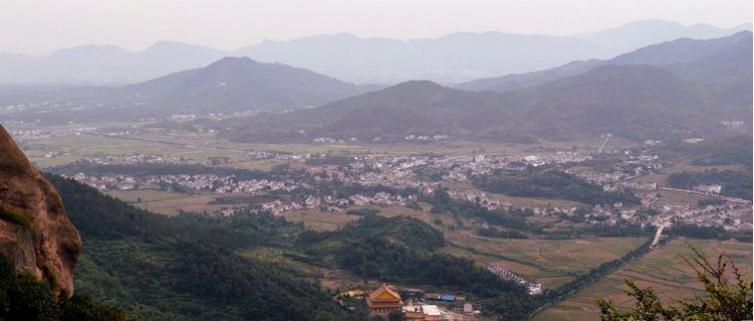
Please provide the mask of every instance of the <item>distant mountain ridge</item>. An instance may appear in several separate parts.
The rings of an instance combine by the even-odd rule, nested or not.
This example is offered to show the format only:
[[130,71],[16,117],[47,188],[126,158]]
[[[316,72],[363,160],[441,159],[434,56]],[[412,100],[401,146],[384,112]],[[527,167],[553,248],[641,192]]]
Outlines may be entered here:
[[287,41],[266,41],[234,51],[226,51],[175,42],[159,42],[142,51],[131,51],[115,46],[84,46],[60,50],[45,56],[35,56],[0,54],[0,84],[120,85],[139,82],[187,69],[201,67],[226,56],[248,56],[260,62],[278,62],[307,69],[351,82],[390,84],[413,79],[430,79],[437,82],[454,83],[475,79],[513,73],[522,73],[554,67],[575,60],[609,57],[648,45],[684,37],[704,39],[726,36],[742,30],[751,30],[751,25],[741,25],[730,28],[720,28],[708,25],[685,26],[672,22],[657,20],[647,20],[583,35],[565,36],[521,35],[496,32],[470,33],[456,33],[430,39],[399,40],[380,38],[362,38],[348,34],[322,35]]
[[554,36],[509,34],[500,32],[466,33],[456,33],[430,39],[399,40],[380,38],[362,38],[348,34],[309,37],[290,41],[268,41],[237,51],[240,55],[247,55],[261,61],[277,61],[296,66],[304,66],[313,70],[353,82],[393,83],[416,79],[428,79],[442,83],[454,83],[488,76],[527,72],[553,67],[575,60],[611,57],[624,52],[653,44],[685,37],[701,39],[717,38],[730,35],[738,31],[751,29],[751,25],[741,25],[730,28],[719,28],[705,24],[686,26],[673,22],[658,20],[644,20],[589,34],[558,37]]
[[555,140],[583,135],[594,136],[605,133],[611,133],[620,137],[641,141],[648,139],[666,139],[721,134],[721,127],[709,115],[717,108],[717,104],[694,84],[677,78],[671,73],[661,68],[644,65],[605,65],[576,76],[550,82],[540,86],[504,94],[507,103],[518,107],[512,118],[517,119],[518,126],[533,131],[536,136]]
[[751,82],[752,32],[742,31],[731,36],[707,40],[700,40],[685,38],[648,46],[628,53],[622,54],[608,60],[592,60],[572,62],[555,68],[524,74],[517,74],[477,80],[457,85],[457,88],[476,91],[491,90],[504,93],[509,91],[542,85],[549,82],[584,73],[600,66],[611,65],[648,65],[661,66],[680,78],[697,82],[701,85],[712,87],[720,86],[724,79],[735,79],[731,82],[740,84],[738,93],[726,92],[726,89],[719,88],[717,96],[723,100],[731,94],[738,96],[738,105],[746,105],[744,99],[751,96],[750,86]]
[[93,87],[53,89],[36,91],[32,89],[0,90],[0,103],[39,102],[59,106],[43,114],[38,114],[33,108],[13,114],[8,120],[41,121],[46,123],[93,122],[114,120],[135,121],[146,119],[169,119],[173,117],[187,117],[215,115],[219,117],[260,112],[282,112],[313,107],[369,91],[379,87],[367,85],[360,86],[342,81],[304,69],[277,63],[259,63],[247,57],[225,57],[204,67],[181,71],[140,83],[117,87]]
[[270,114],[219,123],[216,127],[231,128],[223,134],[235,140],[251,142],[314,142],[318,139],[372,142],[396,142],[433,141],[446,139],[509,142],[529,142],[542,138],[553,140],[566,140],[608,133],[630,139],[639,140],[661,137],[684,137],[708,134],[718,134],[722,131],[719,125],[703,115],[714,109],[715,103],[690,84],[677,78],[663,69],[647,66],[603,66],[583,74],[529,89],[516,91],[505,95],[489,91],[476,93],[449,88],[427,81],[411,81],[381,90],[349,98],[318,108],[277,115]]
[[292,110],[315,106],[364,92],[369,88],[348,83],[304,69],[280,64],[259,63],[247,57],[225,57],[205,67],[183,71],[137,84],[126,86],[119,90],[121,94],[127,96],[126,101],[137,102],[142,105],[160,108],[160,112],[189,113],[197,113],[201,114],[241,112],[247,110],[264,110],[273,111]]
[[145,50],[133,52],[114,45],[98,46],[89,45],[59,50],[47,56],[35,56],[0,54],[0,84],[54,84],[77,85],[116,85],[141,81],[161,76],[178,71],[203,66],[228,55],[226,52],[206,47],[186,44],[177,42],[160,41]]
[[444,87],[429,81],[412,81],[332,103],[319,108],[280,115],[262,115],[247,119],[226,121],[219,124],[224,135],[239,141],[297,142],[337,141],[398,142],[452,139],[494,141],[571,140],[609,133],[624,138],[641,141],[648,139],[674,139],[723,135],[727,132],[721,121],[746,121],[751,114],[752,88],[751,72],[752,40],[751,32],[743,32],[729,37],[711,40],[682,39],[643,48],[607,61],[574,62],[558,68],[535,73],[482,81],[493,85],[492,89],[474,92]]
[[604,29],[591,34],[586,34],[577,36],[580,38],[608,44],[615,49],[617,53],[627,52],[638,48],[682,38],[703,39],[710,39],[724,37],[742,31],[751,31],[752,27],[751,23],[742,24],[727,28],[721,28],[708,24],[703,23],[690,25],[684,25],[677,22],[654,19],[648,19],[629,23],[619,27]]

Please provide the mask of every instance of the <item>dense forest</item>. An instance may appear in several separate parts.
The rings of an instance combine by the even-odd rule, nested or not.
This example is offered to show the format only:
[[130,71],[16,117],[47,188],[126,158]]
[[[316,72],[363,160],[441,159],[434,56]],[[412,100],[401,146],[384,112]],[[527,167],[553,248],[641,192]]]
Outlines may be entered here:
[[56,293],[49,283],[38,281],[28,274],[16,272],[12,263],[5,254],[0,253],[0,320],[7,321],[131,321],[132,319],[123,312],[114,306],[95,303],[90,297],[78,294],[69,297],[67,293]]
[[507,194],[513,196],[546,198],[570,200],[590,204],[612,204],[618,202],[629,204],[638,204],[639,200],[636,196],[627,191],[615,192],[604,191],[599,185],[593,184],[575,176],[561,171],[529,167],[524,171],[500,170],[488,175],[481,175],[473,177],[473,184],[478,188],[487,192]]
[[84,247],[75,275],[77,292],[90,295],[106,303],[119,306],[136,318],[144,320],[358,320],[366,317],[344,310],[316,285],[301,279],[289,266],[243,257],[237,254],[238,250],[262,246],[279,246],[286,243],[288,234],[298,232],[301,228],[268,215],[239,215],[233,218],[210,218],[187,215],[170,218],[137,209],[76,182],[55,176],[47,176],[61,193],[68,214],[82,235]]

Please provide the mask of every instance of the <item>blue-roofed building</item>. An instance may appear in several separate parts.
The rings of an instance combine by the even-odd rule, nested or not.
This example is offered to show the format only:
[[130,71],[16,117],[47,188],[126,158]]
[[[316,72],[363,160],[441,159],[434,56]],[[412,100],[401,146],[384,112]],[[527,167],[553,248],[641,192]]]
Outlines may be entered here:
[[438,300],[445,302],[454,302],[455,300],[455,296],[451,295],[440,295],[439,297],[438,295]]

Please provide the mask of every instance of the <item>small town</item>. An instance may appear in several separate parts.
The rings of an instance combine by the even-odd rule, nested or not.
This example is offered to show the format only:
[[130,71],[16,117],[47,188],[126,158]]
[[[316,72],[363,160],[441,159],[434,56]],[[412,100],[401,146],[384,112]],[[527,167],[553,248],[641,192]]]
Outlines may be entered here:
[[[224,176],[213,174],[136,176],[125,174],[90,176],[83,172],[73,173],[72,178],[102,191],[156,189],[178,192],[255,196],[272,193],[275,199],[251,206],[277,214],[304,209],[318,209],[328,212],[341,212],[353,207],[376,206],[414,207],[419,195],[431,195],[436,188],[445,187],[452,198],[480,205],[490,210],[515,208],[535,216],[561,217],[594,225],[639,225],[686,224],[708,227],[718,227],[731,231],[751,230],[751,221],[741,219],[752,213],[749,200],[721,196],[721,185],[698,185],[689,190],[672,188],[655,183],[643,183],[634,179],[656,172],[663,167],[662,160],[649,149],[635,148],[621,151],[612,151],[612,155],[622,159],[608,171],[589,171],[578,166],[600,155],[594,151],[555,151],[524,155],[494,155],[482,153],[466,156],[442,155],[414,156],[343,156],[313,155],[309,153],[282,153],[258,151],[245,152],[246,156],[255,159],[274,159],[288,162],[311,178],[311,184],[301,180],[239,179],[232,175]],[[640,198],[641,207],[627,206],[619,202],[612,204],[597,204],[588,208],[572,206],[515,206],[509,201],[497,198],[471,185],[474,177],[505,171],[517,172],[545,166],[553,167],[597,185],[605,191],[631,191]],[[148,164],[187,164],[186,158],[139,154],[123,156],[89,157],[80,162],[83,166],[123,164],[135,165]],[[316,194],[318,187],[333,183],[371,187],[386,187],[414,192],[404,195],[388,192],[358,193],[345,197]],[[687,204],[663,205],[658,195],[663,191],[695,194],[720,200],[721,204],[707,205]],[[230,166],[228,158],[213,157],[201,163],[206,166]],[[316,191],[292,198],[299,191]],[[641,208],[650,208],[649,216]],[[226,210],[223,215],[235,212]]]

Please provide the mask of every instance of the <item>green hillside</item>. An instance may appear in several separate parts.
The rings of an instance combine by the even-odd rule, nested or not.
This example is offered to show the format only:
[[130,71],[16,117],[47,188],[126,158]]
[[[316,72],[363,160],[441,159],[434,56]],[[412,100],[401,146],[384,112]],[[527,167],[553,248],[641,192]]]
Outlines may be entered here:
[[47,177],[60,192],[71,220],[78,228],[85,243],[75,275],[77,291],[122,308],[139,320],[357,320],[363,317],[344,310],[316,285],[302,280],[287,266],[242,257],[236,254],[237,250],[263,246],[279,246],[287,242],[286,236],[299,228],[267,215],[244,216],[228,219],[216,219],[187,216],[168,218],[137,209],[111,197],[105,196],[93,189],[59,177]]

